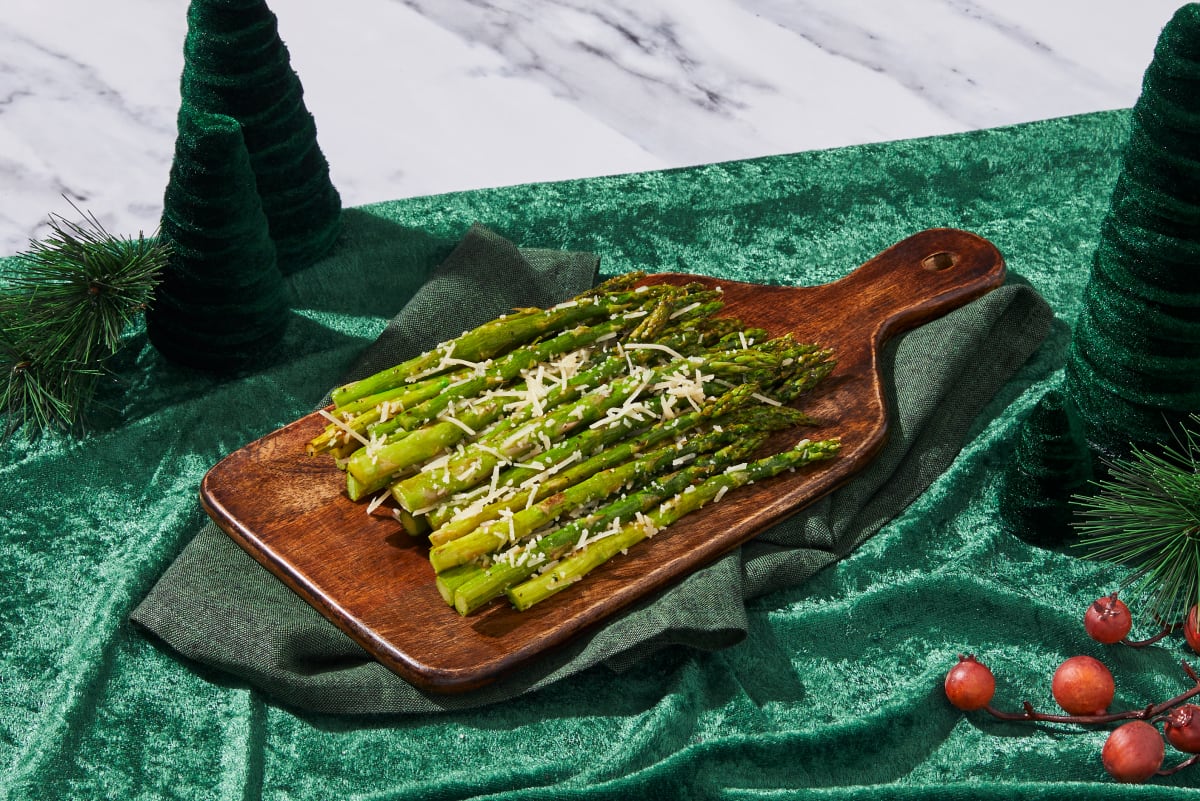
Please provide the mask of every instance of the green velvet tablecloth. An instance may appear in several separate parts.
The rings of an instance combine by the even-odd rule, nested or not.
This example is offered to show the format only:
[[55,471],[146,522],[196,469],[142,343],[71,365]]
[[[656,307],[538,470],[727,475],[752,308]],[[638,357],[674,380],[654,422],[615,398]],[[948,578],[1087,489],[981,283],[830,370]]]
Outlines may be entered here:
[[[1068,550],[1039,551],[1003,533],[995,516],[996,485],[1022,415],[1058,376],[1127,132],[1127,113],[1108,112],[954,136],[782,156],[671,171],[489,190],[392,202],[346,212],[345,234],[356,262],[318,265],[290,278],[296,313],[278,362],[260,371],[218,380],[167,365],[136,334],[116,367],[123,382],[104,389],[93,432],[81,441],[11,439],[2,446],[0,561],[0,798],[392,799],[525,798],[873,798],[1176,797],[1200,783],[1196,768],[1133,790],[1110,783],[1098,762],[1104,731],[1008,724],[956,712],[945,703],[940,683],[959,652],[975,652],[998,673],[997,706],[1050,705],[1049,678],[1061,659],[1080,652],[1103,657],[1117,675],[1117,707],[1136,707],[1182,690],[1177,641],[1142,652],[1106,650],[1087,639],[1080,623],[1085,605],[1116,583],[1112,567],[1078,560]],[[1012,274],[1031,283],[1051,304],[1058,321],[1044,346],[982,414],[957,461],[925,494],[853,554],[801,586],[750,601],[748,638],[712,654],[668,649],[620,673],[598,666],[536,693],[483,709],[399,717],[337,717],[289,709],[223,673],[181,659],[131,626],[128,615],[204,521],[195,497],[201,476],[222,455],[310,410],[475,220],[522,245],[599,253],[605,274],[638,268],[690,272],[756,282],[815,284],[835,279],[899,239],[925,227],[952,226],[979,232],[1002,249]]]

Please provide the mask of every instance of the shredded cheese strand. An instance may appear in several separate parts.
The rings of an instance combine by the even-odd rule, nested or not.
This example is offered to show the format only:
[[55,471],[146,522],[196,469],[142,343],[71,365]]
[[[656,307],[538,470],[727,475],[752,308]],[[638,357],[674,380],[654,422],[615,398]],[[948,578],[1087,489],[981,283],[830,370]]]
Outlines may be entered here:
[[346,434],[360,442],[365,447],[371,444],[369,440],[348,426],[345,422],[340,420],[335,416],[324,409],[319,409],[319,413],[346,433]]
[[673,349],[667,346],[657,343],[624,343],[623,347],[627,349],[655,350],[667,353],[677,360],[684,360],[683,356]]
[[438,418],[439,420],[450,423],[460,428],[469,436],[474,436],[478,433],[464,422],[450,415],[445,415]]

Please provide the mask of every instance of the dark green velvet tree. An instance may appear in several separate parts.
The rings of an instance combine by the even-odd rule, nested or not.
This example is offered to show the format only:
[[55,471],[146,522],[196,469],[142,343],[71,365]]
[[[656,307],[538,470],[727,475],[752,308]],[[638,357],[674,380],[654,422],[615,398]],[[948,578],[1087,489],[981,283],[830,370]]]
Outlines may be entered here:
[[279,36],[276,18],[263,0],[192,0],[188,14],[189,26],[184,48],[185,64],[181,82],[182,100],[200,110],[230,116],[240,123],[281,270],[286,275],[308,266],[327,253],[338,235],[341,201],[330,179],[328,164],[317,142],[315,123],[304,102],[301,82],[291,66],[289,53]]
[[165,197],[161,233],[173,249],[147,316],[147,334],[157,349],[170,360],[201,368],[223,370],[251,365],[280,339],[288,319],[288,300],[242,134],[237,121],[229,117],[201,112],[184,103],[180,111],[175,156]]
[[1100,457],[1118,458],[1127,454],[1131,443],[1147,448],[1166,441],[1190,413],[1200,409],[1200,4],[1190,4],[1178,10],[1162,32],[1133,112],[1130,137],[1106,218],[1068,356],[1065,389],[1080,411],[1089,444]]
[[1047,391],[1022,425],[1015,451],[1007,466],[999,493],[999,508],[1001,519],[1012,534],[1034,545],[1049,546],[1060,544],[1071,536],[1072,512],[1070,502],[1073,495],[1084,490],[1092,475],[1090,454],[1084,439],[1078,415],[1058,388]]

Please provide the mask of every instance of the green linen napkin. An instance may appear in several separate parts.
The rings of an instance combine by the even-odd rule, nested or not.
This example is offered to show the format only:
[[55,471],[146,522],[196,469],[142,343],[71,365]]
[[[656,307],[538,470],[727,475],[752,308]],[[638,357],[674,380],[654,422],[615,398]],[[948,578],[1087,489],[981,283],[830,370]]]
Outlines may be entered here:
[[[469,694],[444,696],[422,692],[370,658],[363,649],[285,587],[212,524],[202,528],[130,617],[183,656],[234,674],[284,702],[323,713],[364,714],[420,713],[467,708],[498,702],[543,687],[598,664],[622,671],[656,650],[675,645],[710,650],[734,645],[747,635],[744,600],[799,583],[846,554],[901,511],[951,463],[983,409],[1048,334],[1053,313],[1030,287],[1012,282],[974,302],[897,339],[884,352],[892,433],[880,456],[850,484],[706,568],[504,679]],[[522,249],[476,225],[353,368],[346,381],[367,375],[516,306],[551,305],[592,284],[599,260],[590,254]]]

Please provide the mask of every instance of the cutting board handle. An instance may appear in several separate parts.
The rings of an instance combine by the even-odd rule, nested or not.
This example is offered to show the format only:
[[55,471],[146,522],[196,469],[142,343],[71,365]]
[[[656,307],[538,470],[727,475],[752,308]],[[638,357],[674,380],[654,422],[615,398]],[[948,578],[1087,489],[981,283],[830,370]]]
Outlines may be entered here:
[[989,241],[966,231],[942,228],[922,231],[895,244],[838,281],[814,289],[805,299],[831,309],[842,309],[861,320],[872,322],[875,327],[873,344],[877,345],[890,336],[938,317],[989,291],[1002,282],[1005,269],[1003,257]]

